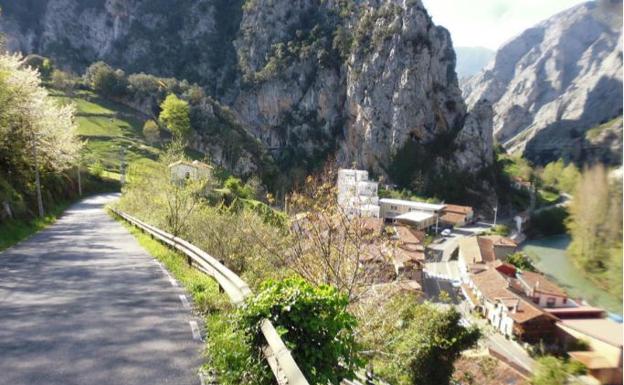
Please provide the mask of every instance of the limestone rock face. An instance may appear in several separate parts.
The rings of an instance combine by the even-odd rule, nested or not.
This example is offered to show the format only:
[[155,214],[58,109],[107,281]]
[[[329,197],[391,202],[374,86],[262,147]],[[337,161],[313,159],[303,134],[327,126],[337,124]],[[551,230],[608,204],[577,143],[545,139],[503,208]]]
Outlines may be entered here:
[[36,53],[54,58],[59,66],[81,73],[91,63],[102,60],[129,73],[142,72],[200,82],[212,90],[221,91],[224,77],[231,76],[231,64],[235,64],[234,48],[222,36],[228,32],[230,27],[227,21],[216,22],[225,17],[236,22],[242,12],[238,3],[234,9],[225,2],[218,8],[214,0],[185,0],[173,2],[158,0],[0,0],[3,14],[0,20],[0,31],[6,34],[8,49],[28,53]]
[[460,144],[460,148],[455,154],[455,159],[458,165],[465,169],[475,172],[492,164],[493,160],[493,108],[489,101],[482,99],[475,104],[466,119],[463,128],[457,137],[456,141]]
[[[198,82],[215,101],[215,108],[230,112],[242,136],[249,134],[273,159],[281,170],[297,168],[304,174],[333,156],[342,165],[356,165],[392,179],[392,170],[399,166],[435,176],[439,166],[473,174],[492,162],[491,115],[485,103],[468,112],[455,73],[455,55],[449,34],[444,28],[434,25],[420,0],[372,0],[356,1],[334,0],[181,0],[175,2],[160,0],[37,0],[35,8],[10,0],[0,0],[5,16],[0,21],[0,29],[9,36],[9,48],[52,57],[58,65],[80,72],[93,61],[102,60],[129,73],[144,72]],[[204,136],[211,129],[208,125],[197,133],[195,148],[218,155],[228,150],[215,147],[216,141]],[[408,154],[411,147],[417,147],[418,157],[399,155]],[[248,156],[242,164],[249,164],[254,156]]]
[[413,2],[411,7],[402,2],[382,2],[364,11],[355,27],[355,35],[360,37],[348,60],[346,80],[346,123],[344,129],[345,144],[340,154],[345,163],[355,162],[359,167],[368,168],[380,172],[390,164],[393,155],[409,141],[427,144],[442,135],[454,136],[462,127],[466,112],[455,74],[455,57],[449,33],[443,28],[434,25],[420,2]]
[[598,0],[575,6],[527,30],[501,47],[492,62],[479,74],[466,81],[462,86],[467,103],[471,106],[481,99],[487,99],[494,104],[494,137],[509,150],[522,152],[533,161],[544,163],[561,157],[573,159],[577,142],[588,129],[622,114],[622,2],[613,0]]

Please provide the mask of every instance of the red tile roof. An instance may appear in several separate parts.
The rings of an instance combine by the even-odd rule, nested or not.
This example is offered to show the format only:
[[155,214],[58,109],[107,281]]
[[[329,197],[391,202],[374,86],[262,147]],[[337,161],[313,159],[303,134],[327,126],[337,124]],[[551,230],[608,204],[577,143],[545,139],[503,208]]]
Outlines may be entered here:
[[545,312],[538,307],[527,301],[519,297],[519,304],[516,312],[510,313],[509,316],[517,323],[523,323],[543,315],[546,315],[551,318],[555,319],[555,317]]
[[518,275],[518,279],[522,281],[532,289],[539,292],[547,294],[551,294],[557,296],[566,297],[567,295],[564,289],[563,289],[556,284],[549,280],[542,274],[528,271],[524,271]]
[[500,246],[517,247],[517,243],[511,239],[503,236],[497,235],[490,235],[486,236],[482,236],[479,238],[483,238],[491,240],[494,246]]
[[494,251],[494,245],[492,241],[486,238],[481,237],[477,237],[477,240],[481,256],[482,261],[486,263],[490,262],[494,262],[496,259],[496,255]]
[[467,215],[473,212],[473,211],[472,207],[468,206],[464,206],[451,204],[446,204],[444,209],[442,210],[445,212],[450,212],[462,214]]
[[466,214],[457,213],[451,212],[445,212],[440,216],[440,220],[442,221],[453,225],[462,224],[466,222]]

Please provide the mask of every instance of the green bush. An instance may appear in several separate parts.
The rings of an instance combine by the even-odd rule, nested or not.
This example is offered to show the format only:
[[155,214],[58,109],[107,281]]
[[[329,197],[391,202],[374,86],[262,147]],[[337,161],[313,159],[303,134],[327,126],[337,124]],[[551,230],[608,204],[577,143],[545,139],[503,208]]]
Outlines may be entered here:
[[371,365],[377,374],[390,384],[401,385],[448,385],[451,381],[455,362],[465,350],[475,346],[481,334],[478,328],[461,326],[461,314],[453,308],[444,309],[427,302],[421,303],[413,296],[396,296],[391,299],[385,299],[382,304],[372,304],[362,312],[358,333],[367,352],[371,357]]
[[260,330],[261,320],[266,319],[272,321],[310,384],[339,384],[344,378],[353,378],[356,370],[362,366],[363,362],[359,357],[354,335],[357,319],[347,311],[348,297],[330,286],[324,285],[314,287],[302,278],[289,278],[279,281],[269,280],[262,284],[258,294],[248,299],[241,311],[239,322],[241,327],[245,330],[249,343],[257,352],[266,344]]
[[118,97],[122,96],[127,92],[128,86],[128,81],[123,71],[119,69],[115,70],[102,61],[91,64],[87,69],[84,76],[86,84],[98,93],[106,97]]
[[521,270],[528,271],[536,271],[536,270],[530,258],[525,254],[521,252],[517,252],[508,256],[506,262],[507,262],[513,265],[517,268]]

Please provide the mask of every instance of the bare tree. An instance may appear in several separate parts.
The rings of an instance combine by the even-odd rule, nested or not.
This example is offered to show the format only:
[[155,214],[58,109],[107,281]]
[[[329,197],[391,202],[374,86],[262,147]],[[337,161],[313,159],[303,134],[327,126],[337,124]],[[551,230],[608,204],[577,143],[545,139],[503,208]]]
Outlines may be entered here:
[[354,216],[338,203],[335,182],[335,173],[327,169],[319,176],[307,178],[304,187],[289,197],[289,213],[294,217],[290,229],[291,246],[290,253],[285,256],[286,264],[306,279],[316,284],[329,284],[348,294],[351,301],[357,301],[370,286],[377,271],[370,268],[368,264],[389,263],[388,243],[381,233],[380,219]]

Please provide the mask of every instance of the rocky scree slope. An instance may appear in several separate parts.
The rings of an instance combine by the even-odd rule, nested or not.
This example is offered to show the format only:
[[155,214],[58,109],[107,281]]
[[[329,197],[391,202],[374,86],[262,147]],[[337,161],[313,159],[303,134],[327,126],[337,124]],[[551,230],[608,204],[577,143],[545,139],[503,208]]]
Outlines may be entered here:
[[[334,155],[341,165],[354,165],[423,191],[434,189],[436,178],[444,178],[448,173],[461,174],[463,178],[447,178],[460,184],[467,180],[483,180],[475,176],[492,163],[492,111],[487,102],[475,103],[474,111],[469,112],[462,98],[455,72],[455,55],[449,34],[445,29],[434,25],[420,0],[249,0],[245,1],[203,0],[182,0],[174,6],[163,0],[47,0],[16,2],[0,0],[5,13],[0,26],[9,37],[9,48],[29,53],[34,52],[52,57],[59,65],[79,71],[92,61],[103,60],[131,72],[143,71],[162,76],[184,77],[203,86],[207,93],[230,110],[242,127],[262,143],[285,172],[282,178],[298,177]],[[196,148],[206,148],[205,144],[196,143]]]
[[[483,71],[462,84],[463,93],[470,107],[482,99],[486,99],[494,104],[494,137],[509,150],[522,152],[531,160],[542,164],[561,157],[574,161],[589,162],[597,160],[592,154],[603,152],[596,150],[597,142],[586,139],[585,132],[622,114],[622,2],[614,0],[599,0],[579,5],[560,13],[529,29],[502,46],[496,54],[495,58]],[[622,158],[614,155],[613,159]]]

